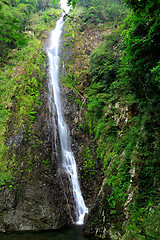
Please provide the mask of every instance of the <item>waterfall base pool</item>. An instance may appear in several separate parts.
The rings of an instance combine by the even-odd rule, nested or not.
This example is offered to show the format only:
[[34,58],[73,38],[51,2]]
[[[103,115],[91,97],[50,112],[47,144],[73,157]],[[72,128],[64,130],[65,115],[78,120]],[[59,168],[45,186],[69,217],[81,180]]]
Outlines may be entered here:
[[4,233],[0,233],[0,240],[90,240],[93,238],[89,237],[84,237],[82,233],[82,228],[77,226],[73,226],[73,227],[68,228],[58,231],[37,232],[26,231],[24,232],[14,232]]

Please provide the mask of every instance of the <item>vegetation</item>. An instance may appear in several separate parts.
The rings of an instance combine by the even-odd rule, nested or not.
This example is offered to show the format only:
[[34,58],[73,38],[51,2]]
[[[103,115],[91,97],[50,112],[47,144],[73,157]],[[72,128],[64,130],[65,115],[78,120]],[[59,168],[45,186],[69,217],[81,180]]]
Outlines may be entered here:
[[[27,26],[33,24],[29,21],[33,13],[37,13],[53,7],[52,0],[42,1],[44,0],[28,0],[30,1],[24,0],[7,0],[5,1],[0,1],[0,60],[1,64],[4,63],[4,60],[8,53],[9,49],[18,48],[19,48],[26,45],[28,39],[25,32]],[[58,6],[56,3],[55,7],[57,8]]]
[[87,24],[90,23],[98,24],[107,22],[107,23],[111,22],[115,25],[117,25],[120,21],[124,19],[124,16],[126,16],[127,10],[125,6],[119,1],[113,0],[114,1],[107,0],[103,0],[100,2],[96,0],[88,1],[80,0],[79,2],[79,6],[81,6],[84,8],[83,12],[83,16],[82,18],[83,22]]
[[[120,0],[75,0],[67,2],[75,7],[77,2],[77,9],[72,11],[73,15],[66,22],[64,38],[65,38],[64,50],[74,49],[74,54],[68,59],[64,56],[62,61],[66,64],[67,75],[63,77],[63,83],[72,88],[87,99],[85,114],[86,122],[78,128],[93,137],[97,144],[96,149],[97,159],[100,159],[103,173],[107,183],[112,190],[109,197],[104,201],[109,208],[109,217],[111,222],[119,222],[122,216],[127,219],[127,225],[122,239],[159,239],[159,201],[158,197],[159,185],[159,151],[160,147],[159,136],[159,127],[160,123],[159,114],[160,104],[159,100],[160,90],[159,80],[160,76],[160,61],[159,57],[160,47],[160,21],[159,17],[160,7],[160,0],[142,0],[138,1],[130,0],[124,0],[125,4]],[[57,3],[55,9],[51,8],[51,1],[36,0],[38,1],[15,0],[11,3],[6,1],[0,1],[0,51],[1,63],[0,94],[1,98],[0,109],[0,126],[1,130],[0,137],[0,185],[3,186],[7,182],[12,186],[13,176],[21,163],[16,158],[14,154],[9,155],[8,150],[11,144],[16,146],[17,142],[16,137],[20,138],[25,126],[26,131],[23,137],[29,141],[32,133],[31,126],[37,118],[37,106],[41,107],[40,95],[44,73],[40,70],[45,61],[45,56],[42,49],[40,40],[46,37],[45,31],[54,24],[59,12]],[[92,155],[90,147],[86,147],[83,164],[83,178],[91,184],[97,170],[97,164]],[[10,121],[15,117],[15,124],[12,131],[14,137],[9,141],[7,134]],[[27,164],[33,164],[26,156]],[[77,103],[81,106],[81,101],[77,99]],[[30,167],[28,171],[33,171]],[[45,160],[44,164],[48,166]],[[36,148],[36,144],[32,147]]]
[[[26,40],[23,45],[10,35],[8,35],[5,39],[3,31],[1,42],[4,47],[2,53],[0,76],[0,156],[0,187],[7,183],[11,186],[19,171],[17,170],[24,160],[28,165],[27,169],[31,171],[30,165],[33,163],[29,160],[29,156],[25,156],[25,160],[20,156],[18,157],[13,149],[18,148],[20,143],[23,140],[27,145],[27,142],[34,142],[30,140],[35,137],[32,128],[38,114],[38,110],[41,106],[42,103],[40,98],[40,94],[42,91],[43,80],[46,72],[41,69],[45,67],[46,56],[42,48],[41,39],[48,38],[47,34],[49,29],[54,27],[56,19],[58,18],[61,12],[59,9],[52,8],[44,10],[45,7],[35,5],[35,8],[27,6],[31,4],[27,4],[23,6],[34,10],[28,13],[26,11],[27,21],[23,26],[24,30],[20,25],[19,31],[15,33],[18,37]],[[1,9],[2,13],[11,14],[19,8],[22,3],[12,1],[13,7],[9,5],[3,4]],[[6,28],[6,33],[12,33],[11,29],[13,28],[14,24],[7,15],[5,15],[7,23],[2,25]],[[31,148],[36,148],[36,144],[32,144]],[[7,40],[10,36],[11,41]],[[18,43],[20,46],[15,47]],[[38,2],[42,4],[42,0]],[[45,11],[37,11],[40,9]],[[19,25],[23,23],[19,21]]]
[[[107,183],[112,189],[110,196],[106,201],[110,206],[110,217],[113,222],[123,214],[129,219],[124,239],[159,239],[159,232],[158,228],[159,216],[158,198],[159,180],[159,151],[160,147],[159,138],[159,126],[160,124],[159,113],[160,104],[159,99],[160,92],[159,77],[160,62],[159,57],[160,46],[159,41],[159,16],[160,8],[159,1],[125,1],[126,5],[130,11],[126,18],[127,11],[121,1],[84,1],[80,0],[78,4],[80,8],[77,11],[77,24],[80,23],[79,30],[75,28],[75,36],[81,34],[81,57],[76,56],[70,66],[72,73],[76,78],[76,82],[70,79],[70,84],[79,89],[88,98],[88,102],[86,116],[88,126],[84,125],[84,130],[88,128],[97,143],[97,157],[100,158],[103,165],[103,170]],[[119,27],[113,30],[111,34],[106,36],[102,42],[91,52],[88,64],[83,44],[84,40],[86,48],[92,44],[93,46],[93,39],[90,45],[85,38],[91,26],[93,35],[99,31],[103,32],[103,27],[98,24],[106,25],[111,29],[115,25]],[[94,161],[89,153],[88,147],[86,150],[86,159],[83,167],[89,176],[95,168]],[[77,74],[77,58],[83,59],[85,66],[80,67]],[[152,217],[155,216],[156,225]],[[122,8],[124,14],[120,14]],[[113,6],[115,12],[111,11]]]

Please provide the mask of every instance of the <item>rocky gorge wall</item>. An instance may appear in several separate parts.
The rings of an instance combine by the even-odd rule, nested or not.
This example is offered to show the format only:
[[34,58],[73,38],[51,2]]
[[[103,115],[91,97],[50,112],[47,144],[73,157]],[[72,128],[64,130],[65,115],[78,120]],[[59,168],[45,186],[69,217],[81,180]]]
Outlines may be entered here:
[[[138,102],[134,94],[127,90],[120,83],[119,75],[117,73],[120,61],[119,57],[120,53],[118,49],[122,42],[121,31],[113,26],[106,24],[87,24],[83,22],[81,12],[79,16],[75,15],[75,19],[71,19],[66,21],[63,39],[64,39],[62,59],[62,81],[64,85],[68,87],[70,92],[76,92],[77,97],[72,99],[72,94],[67,96],[71,102],[75,100],[78,103],[81,114],[76,113],[76,118],[72,118],[73,127],[70,128],[91,140],[87,143],[85,139],[81,137],[80,142],[82,146],[82,163],[80,166],[81,179],[84,195],[89,204],[89,212],[85,219],[85,223],[83,228],[84,234],[95,237],[95,239],[142,239],[147,239],[147,236],[152,236],[158,239],[158,224],[156,224],[156,231],[154,231],[154,215],[158,216],[159,208],[156,204],[159,189],[157,164],[158,158],[158,141],[156,134],[158,123],[153,127],[153,118],[150,124],[147,116],[148,112],[142,113]],[[144,207],[148,200],[150,198],[148,207]],[[73,133],[73,141],[77,136]],[[90,189],[90,193],[84,190]],[[154,193],[151,190],[156,189]]]
[[[45,31],[54,27],[56,19],[62,14],[60,10],[51,9],[44,12],[48,15],[38,14],[33,15],[32,24],[27,45],[20,49],[15,49],[10,52],[9,60],[8,64],[4,64],[1,69],[2,97],[1,108],[2,106],[1,124],[0,126],[2,131],[0,135],[1,140],[0,165],[0,232],[13,231],[36,230],[34,231],[45,230],[58,229],[72,223],[68,210],[67,202],[64,195],[64,191],[60,176],[57,172],[57,164],[55,155],[53,126],[49,117],[48,94],[48,62],[44,49],[49,37]],[[37,23],[41,24],[40,32],[37,28]],[[47,17],[44,23],[43,18]]]
[[38,230],[58,229],[65,225],[68,225],[71,221],[68,211],[66,200],[64,196],[64,192],[60,177],[57,173],[57,166],[54,147],[53,127],[50,123],[49,118],[47,83],[46,77],[48,75],[46,70],[43,66],[43,70],[47,75],[43,78],[43,86],[40,94],[41,106],[36,106],[36,111],[37,113],[35,121],[31,125],[25,124],[21,125],[20,123],[15,126],[16,116],[18,113],[16,112],[17,108],[16,103],[13,107],[10,120],[8,124],[7,140],[6,142],[9,146],[8,162],[14,157],[15,162],[19,163],[16,167],[12,165],[15,175],[11,183],[7,184],[1,188],[0,197],[0,231]]
[[[7,181],[1,186],[0,195],[0,232],[33,230],[37,231],[46,230],[52,230],[59,229],[65,226],[72,224],[65,195],[69,196],[70,192],[67,185],[65,186],[66,178],[61,172],[57,171],[58,167],[58,163],[56,157],[54,142],[54,131],[52,122],[50,118],[48,102],[49,95],[48,88],[48,81],[49,75],[48,62],[43,55],[44,59],[39,67],[43,76],[38,76],[37,72],[32,73],[31,77],[36,78],[37,82],[41,83],[38,89],[39,97],[38,97],[40,104],[34,104],[34,111],[33,120],[28,121],[29,115],[25,117],[25,121],[22,120],[20,115],[20,106],[15,96],[12,97],[15,98],[7,124],[6,139],[6,143],[8,150],[6,154],[7,168],[11,170],[12,176],[8,182]],[[92,137],[85,132],[82,128],[84,111],[83,106],[78,105],[78,99],[83,102],[84,98],[78,94],[75,90],[67,87],[61,84],[61,88],[62,106],[64,110],[64,115],[70,132],[71,146],[76,159],[80,183],[85,201],[88,207],[92,206],[92,201],[95,197],[100,185],[99,180],[99,175],[94,177],[94,189],[85,180],[82,176],[83,171],[82,167],[86,159],[85,155],[87,146],[91,146],[95,147]],[[64,194],[64,187],[67,193]],[[22,93],[16,92],[17,95]],[[62,184],[62,177],[64,182]]]
[[[140,115],[137,102],[132,94],[127,96],[120,90],[120,94],[116,92],[107,96],[102,104],[103,116],[101,111],[97,112],[99,105],[89,110],[89,89],[91,85],[91,76],[89,64],[89,56],[96,48],[99,43],[105,39],[104,35],[109,35],[116,27],[109,28],[102,24],[98,25],[84,26],[70,19],[65,25],[62,43],[60,82],[63,109],[65,118],[70,131],[71,145],[77,164],[80,184],[86,205],[89,209],[89,213],[86,217],[83,229],[85,235],[93,236],[97,239],[136,239],[137,235],[143,231],[152,217],[157,208],[151,207],[150,214],[151,218],[146,220],[136,213],[132,221],[139,221],[141,227],[137,227],[137,223],[132,225],[130,234],[126,228],[132,215],[129,205],[134,206],[139,193],[149,186],[158,187],[158,179],[156,173],[153,179],[147,172],[148,166],[147,159],[150,154],[146,151],[151,147],[155,148],[155,158],[158,144],[155,136],[147,135],[147,127]],[[7,123],[8,127],[6,134],[6,143],[9,148],[7,159],[8,170],[13,170],[14,174],[12,178],[1,187],[0,196],[0,231],[35,230],[45,230],[58,229],[71,223],[60,175],[57,172],[57,163],[55,157],[53,129],[49,118],[48,97],[48,69],[47,62],[43,59],[41,66],[42,77],[38,77],[35,72],[30,76],[35,78],[43,84],[39,89],[41,104],[34,104],[35,113],[30,115],[31,120],[34,116],[33,121],[28,122],[27,118],[21,122],[19,118],[19,103],[13,94],[14,102],[11,109],[11,114]],[[113,59],[117,59],[119,55],[117,43],[110,47],[114,50]],[[101,97],[101,85],[97,96],[96,91],[93,97],[94,101]],[[145,201],[148,191],[138,201]],[[95,119],[94,111],[99,115]],[[96,134],[96,126],[100,126]],[[110,38],[115,38],[114,34]],[[146,176],[145,181],[142,176]],[[102,129],[101,123],[104,125]],[[69,188],[67,191],[69,196]]]

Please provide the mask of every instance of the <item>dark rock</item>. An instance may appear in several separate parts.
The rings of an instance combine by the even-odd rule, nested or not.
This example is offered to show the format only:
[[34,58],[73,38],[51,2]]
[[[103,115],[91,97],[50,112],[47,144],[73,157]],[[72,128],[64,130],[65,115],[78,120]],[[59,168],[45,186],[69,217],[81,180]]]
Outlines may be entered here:
[[99,192],[96,199],[95,199],[92,207],[90,208],[89,213],[85,220],[84,228],[84,234],[87,235],[91,235],[95,236],[100,239],[110,239],[109,230],[111,226],[111,221],[109,209],[109,204],[107,205],[106,199],[109,198],[111,190],[107,183],[106,184],[106,179],[104,179],[103,183]]
[[[41,97],[42,105],[36,107],[37,116],[35,122],[29,125],[26,123],[23,127],[16,117],[17,115],[17,109],[16,102],[12,109],[11,117],[8,123],[8,132],[7,143],[10,147],[8,155],[8,159],[16,159],[12,164],[13,172],[13,179],[2,187],[0,194],[0,232],[9,231],[36,230],[36,231],[58,229],[67,225],[71,224],[71,219],[68,211],[68,207],[60,177],[57,173],[57,164],[54,146],[53,127],[50,122],[48,104],[48,91],[47,80],[43,78],[43,91],[41,91]],[[48,72],[44,69],[42,70]]]

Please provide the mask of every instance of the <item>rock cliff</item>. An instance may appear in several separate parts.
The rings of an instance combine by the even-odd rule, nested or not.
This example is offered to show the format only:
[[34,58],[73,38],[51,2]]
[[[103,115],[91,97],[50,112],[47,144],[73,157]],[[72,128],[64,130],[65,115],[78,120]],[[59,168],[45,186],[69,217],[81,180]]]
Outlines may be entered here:
[[[11,113],[7,123],[6,142],[9,150],[6,156],[8,163],[8,168],[12,169],[13,173],[13,177],[1,187],[0,196],[0,232],[11,231],[17,231],[32,230],[37,231],[58,229],[73,223],[69,213],[66,196],[70,196],[70,191],[65,184],[66,178],[58,170],[58,164],[56,157],[54,142],[54,128],[50,118],[48,102],[49,95],[48,84],[48,66],[47,61],[40,66],[43,73],[43,79],[36,79],[42,82],[42,87],[39,88],[39,94],[40,105],[34,105],[34,109],[36,113],[34,121],[30,122],[21,122],[19,118],[19,107],[17,101],[15,100],[11,110]],[[87,182],[83,166],[86,159],[86,151],[87,145],[95,149],[95,143],[92,136],[83,129],[84,122],[85,98],[83,97],[73,89],[60,84],[62,101],[62,107],[64,111],[64,115],[70,132],[71,146],[74,153],[77,164],[79,179],[85,201],[88,207],[91,206],[100,186],[100,173],[93,177],[94,190],[91,184]],[[64,187],[67,189],[64,194]],[[64,181],[62,184],[62,177]]]
[[[53,127],[50,123],[49,118],[47,80],[44,76],[43,83],[43,87],[40,96],[42,102],[42,106],[37,106],[37,115],[35,121],[31,125],[25,124],[21,125],[19,122],[15,127],[15,121],[17,113],[16,110],[17,109],[16,102],[11,112],[11,116],[8,125],[7,139],[5,143],[9,145],[8,161],[14,157],[14,161],[18,163],[18,166],[12,165],[14,173],[14,178],[8,183],[1,188],[0,195],[0,231],[40,230],[58,229],[71,223],[63,188],[60,177],[57,173],[57,166],[54,147]],[[46,71],[44,67],[42,71]]]

